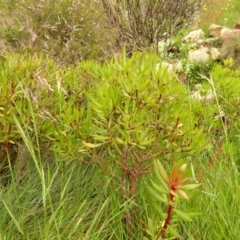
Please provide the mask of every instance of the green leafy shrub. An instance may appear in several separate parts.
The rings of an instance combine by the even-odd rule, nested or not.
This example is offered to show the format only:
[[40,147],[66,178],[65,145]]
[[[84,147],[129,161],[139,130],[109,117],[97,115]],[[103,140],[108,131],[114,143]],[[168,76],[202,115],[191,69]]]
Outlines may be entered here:
[[93,58],[102,60],[113,53],[115,41],[113,29],[107,27],[105,16],[100,4],[94,1],[53,0],[51,1],[46,0],[36,1],[26,0],[28,1],[19,1],[16,5],[13,11],[13,15],[15,18],[15,23],[8,26],[4,33],[6,45],[19,52],[26,51],[31,53],[36,52],[41,52],[49,54],[53,57],[60,63],[74,63],[80,60]]
[[[7,54],[1,59],[0,76],[0,81],[1,85],[0,90],[0,136],[1,158],[3,166],[6,165],[7,160],[6,159],[8,154],[12,162],[17,164],[21,161],[19,158],[23,149],[21,136],[16,125],[14,118],[18,119],[19,124],[28,132],[32,141],[36,143],[36,139],[39,137],[44,143],[48,142],[48,138],[51,138],[51,134],[54,124],[54,115],[59,107],[54,97],[55,93],[56,77],[57,71],[52,61],[48,60],[44,57],[28,56],[24,56]],[[27,155],[26,157],[22,160],[27,161]],[[57,72],[61,75],[60,71]]]
[[[57,67],[51,60],[47,60],[45,56],[24,56],[7,54],[2,59],[2,64],[0,68],[1,84],[0,104],[1,124],[0,132],[1,146],[6,159],[10,144],[14,153],[11,158],[23,148],[23,136],[27,134],[37,152],[50,150],[55,152],[60,159],[76,160],[97,165],[104,171],[99,172],[104,178],[111,182],[111,186],[121,200],[121,204],[129,203],[129,207],[121,214],[128,236],[132,236],[134,229],[140,220],[137,195],[142,177],[151,171],[153,162],[157,158],[167,167],[178,160],[188,158],[206,148],[209,143],[207,138],[200,129],[195,127],[196,119],[190,109],[188,92],[178,80],[168,75],[167,71],[161,68],[160,59],[155,55],[135,53],[132,58],[127,58],[125,52],[122,56],[102,64],[91,61],[84,61],[75,66],[64,68]],[[23,158],[26,162],[32,157]]]
[[[58,142],[55,150],[62,154],[66,154],[70,157],[93,164],[97,164],[107,176],[111,178],[121,197],[123,203],[130,201],[135,203],[138,190],[138,185],[143,175],[149,172],[154,159],[159,158],[168,165],[180,158],[185,158],[200,151],[206,147],[207,139],[200,130],[194,127],[195,121],[188,108],[187,92],[177,80],[169,77],[166,71],[156,67],[160,60],[157,56],[146,54],[135,54],[129,59],[124,55],[117,59],[102,65],[100,69],[96,64],[88,65],[80,63],[78,67],[82,70],[88,68],[91,87],[87,86],[85,93],[87,104],[81,108],[71,104],[64,109],[62,116],[58,119],[60,128],[64,134],[59,131],[57,136]],[[133,234],[134,223],[136,220],[133,213],[136,210],[131,207],[125,213],[123,217],[129,235]]]

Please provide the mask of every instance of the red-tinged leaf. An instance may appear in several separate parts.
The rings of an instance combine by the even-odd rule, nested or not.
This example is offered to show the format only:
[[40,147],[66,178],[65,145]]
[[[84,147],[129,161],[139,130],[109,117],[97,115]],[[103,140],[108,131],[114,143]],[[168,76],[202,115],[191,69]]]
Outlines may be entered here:
[[182,179],[182,180],[178,182],[178,185],[181,185],[189,180],[191,178],[184,178],[186,179]]
[[183,190],[179,189],[177,191],[182,197],[188,201],[189,201],[189,199],[187,195]]

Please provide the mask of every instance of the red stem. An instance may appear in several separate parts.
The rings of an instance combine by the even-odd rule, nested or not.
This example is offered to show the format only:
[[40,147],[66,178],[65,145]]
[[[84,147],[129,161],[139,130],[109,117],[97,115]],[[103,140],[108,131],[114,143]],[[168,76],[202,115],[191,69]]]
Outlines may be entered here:
[[166,230],[171,221],[172,214],[173,208],[172,204],[171,203],[174,202],[174,196],[171,192],[170,194],[170,204],[168,205],[167,216],[167,217],[162,228],[161,229],[158,235],[158,238],[157,239],[161,238],[159,237],[164,237],[166,232]]

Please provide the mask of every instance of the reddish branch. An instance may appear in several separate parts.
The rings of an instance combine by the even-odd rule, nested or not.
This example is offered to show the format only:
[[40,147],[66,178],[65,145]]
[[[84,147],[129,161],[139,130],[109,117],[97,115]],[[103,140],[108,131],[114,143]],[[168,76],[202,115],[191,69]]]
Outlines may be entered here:
[[[174,201],[174,196],[170,191],[170,204],[168,205],[167,216],[163,226],[160,230],[157,238],[158,240],[161,236],[163,238],[165,236],[166,230],[168,226],[169,224],[170,226],[172,214],[173,208],[172,204]],[[176,189],[172,189],[173,191]]]

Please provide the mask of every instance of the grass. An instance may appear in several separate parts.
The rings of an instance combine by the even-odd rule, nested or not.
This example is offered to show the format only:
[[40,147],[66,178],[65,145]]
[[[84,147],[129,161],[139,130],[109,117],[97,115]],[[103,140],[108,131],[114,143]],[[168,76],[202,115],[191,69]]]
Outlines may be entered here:
[[228,27],[234,27],[240,20],[239,14],[240,12],[240,2],[237,0],[207,0],[205,4],[203,5],[201,19],[199,25],[200,28],[207,29],[212,23]]
[[[41,155],[41,164],[36,167],[35,162],[29,162],[20,183],[16,183],[13,172],[10,176],[11,180],[10,185],[6,187],[2,186],[0,202],[1,209],[0,228],[0,239],[49,239],[113,239],[120,240],[124,239],[122,232],[124,233],[120,218],[121,213],[120,209],[124,209],[127,205],[121,206],[120,201],[114,192],[109,191],[108,184],[111,184],[102,179],[98,169],[92,166],[77,162],[68,163],[63,159],[59,159],[58,155]],[[238,169],[231,164],[231,152],[227,151],[227,142],[226,144],[226,152],[221,153],[214,161],[214,164],[208,169],[209,157],[215,153],[206,153],[199,156],[194,159],[194,167],[196,171],[202,169],[203,183],[202,193],[197,200],[186,204],[186,207],[196,209],[201,211],[202,215],[190,223],[181,224],[179,229],[184,239],[238,239],[239,233],[238,227],[240,223],[239,217],[240,211],[239,203],[240,197],[238,190],[240,185]],[[144,189],[139,192],[139,197],[143,199],[146,198]],[[142,211],[146,211],[147,198],[142,207]],[[133,239],[143,239],[140,234]],[[200,176],[198,171],[195,176]],[[34,152],[36,159],[38,154]]]
[[19,133],[21,134],[23,141],[30,154],[32,161],[28,161],[20,180],[16,178],[16,169],[12,166],[8,176],[1,175],[0,182],[6,182],[6,178],[9,179],[7,186],[2,185],[0,201],[1,208],[0,229],[0,239],[85,239],[103,239],[102,234],[108,219],[103,217],[109,204],[109,197],[106,190],[108,183],[101,178],[97,168],[87,164],[83,164],[76,162],[70,162],[52,153],[47,152],[40,154],[41,147],[37,141],[33,141],[29,138],[27,130],[21,126],[17,118],[15,118]]
[[[203,182],[203,192],[197,201],[195,201],[192,205],[193,208],[202,209],[202,216],[196,219],[193,223],[189,224],[183,226],[184,237],[187,239],[238,239],[239,235],[238,228],[239,220],[238,216],[240,212],[239,204],[238,203],[240,200],[240,196],[237,189],[239,189],[240,185],[239,179],[239,175],[233,167],[227,162],[223,162],[220,167],[218,163],[210,169],[212,170],[206,173],[204,177]],[[202,165],[203,171],[207,171],[204,165]],[[236,182],[236,177],[238,179]]]
[[[223,122],[222,123],[222,138],[219,142],[215,152],[210,153],[210,156],[205,154],[199,156],[194,160],[197,162],[195,166],[201,173],[197,175],[203,177],[199,180],[203,183],[202,194],[198,197],[198,201],[191,202],[190,207],[202,210],[202,216],[192,223],[183,225],[182,227],[183,235],[186,239],[238,239],[239,235],[238,226],[240,222],[238,216],[240,213],[240,208],[238,203],[240,200],[240,195],[238,191],[240,185],[238,160],[240,156],[233,153],[230,137]],[[213,88],[219,113],[221,110],[220,104],[218,99],[222,99],[221,93],[217,92],[215,85],[212,79],[207,79]]]
[[[41,167],[42,176],[40,177],[33,163],[28,164],[24,177],[20,183],[16,183],[13,174],[10,185],[1,189],[1,198],[0,202],[1,208],[1,215],[0,226],[1,236],[10,239],[83,239],[84,234],[90,240],[96,234],[101,235],[99,224],[104,225],[102,218],[110,199],[106,196],[106,185],[99,177],[96,169],[90,166],[74,162],[66,166],[65,162],[60,162],[52,156],[51,159],[47,159],[43,156],[44,163]],[[41,182],[44,178],[44,184]]]

